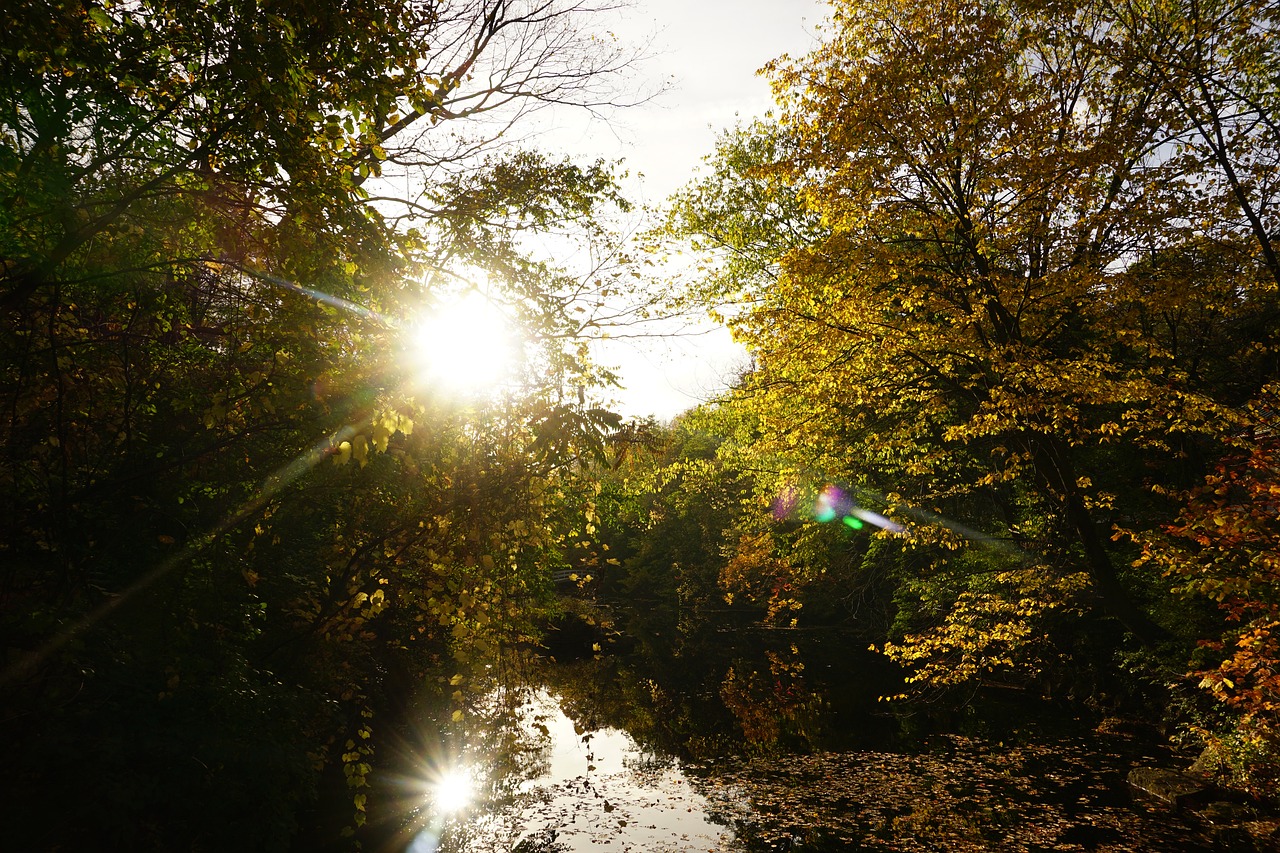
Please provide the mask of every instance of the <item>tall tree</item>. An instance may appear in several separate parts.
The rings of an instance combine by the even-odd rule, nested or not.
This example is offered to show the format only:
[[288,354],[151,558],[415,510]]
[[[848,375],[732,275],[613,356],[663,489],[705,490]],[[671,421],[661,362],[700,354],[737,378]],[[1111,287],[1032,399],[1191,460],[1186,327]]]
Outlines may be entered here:
[[[1229,404],[1246,399],[1267,376],[1266,363],[1227,398],[1191,366],[1193,349],[1225,366],[1231,340],[1226,328],[1265,314],[1267,289],[1249,271],[1198,245],[1199,223],[1227,209],[1222,195],[1204,191],[1206,160],[1170,145],[1178,120],[1175,105],[1148,86],[1132,55],[1116,51],[1114,22],[1098,7],[1029,2],[837,2],[828,40],[809,56],[771,64],[786,150],[774,150],[744,169],[733,164],[738,147],[722,147],[721,166],[737,172],[739,188],[774,181],[776,210],[798,198],[806,237],[771,254],[778,277],[729,273],[702,286],[714,298],[727,291],[739,304],[734,326],[757,360],[741,394],[758,411],[769,442],[813,467],[884,492],[913,539],[961,548],[968,535],[912,512],[988,508],[994,515],[960,521],[1010,537],[1062,578],[1083,566],[1094,601],[1146,642],[1163,636],[1123,584],[1111,538],[1113,521],[1136,510],[1117,501],[1133,494],[1131,480],[1179,478],[1180,462],[1210,448],[1235,417]],[[1229,323],[1198,325],[1191,313],[1166,310],[1167,327],[1150,319],[1172,305],[1143,271],[1177,264],[1188,299],[1220,299]],[[699,217],[684,215],[686,233],[717,236]],[[729,233],[739,257],[764,244]],[[1248,232],[1216,236],[1238,247]],[[1035,527],[1048,534],[1034,543],[1024,532]],[[1195,346],[1179,335],[1195,325]]]
[[[1280,59],[1275,42],[1280,11],[1274,2],[1190,2],[1156,3],[1124,2],[1103,4],[1109,20],[1113,21],[1121,60],[1132,64],[1136,81],[1167,106],[1170,122],[1168,142],[1197,157],[1204,168],[1195,190],[1220,196],[1219,221],[1197,223],[1209,236],[1230,241],[1243,236],[1247,256],[1274,285],[1280,286],[1280,249],[1275,245],[1280,187],[1280,94],[1272,70]],[[1266,320],[1275,321],[1275,308]]]

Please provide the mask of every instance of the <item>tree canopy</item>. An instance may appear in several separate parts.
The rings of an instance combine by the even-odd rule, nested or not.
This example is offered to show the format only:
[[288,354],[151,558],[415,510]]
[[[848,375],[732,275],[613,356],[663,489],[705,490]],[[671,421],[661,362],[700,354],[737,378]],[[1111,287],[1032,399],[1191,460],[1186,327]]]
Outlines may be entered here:
[[[417,703],[444,702],[447,727],[464,727],[473,677],[504,648],[528,641],[552,601],[550,579],[590,504],[578,471],[617,419],[579,391],[608,378],[586,360],[579,334],[593,287],[534,253],[520,235],[553,231],[586,244],[606,238],[611,218],[626,207],[608,163],[569,163],[505,141],[503,130],[541,104],[606,107],[631,56],[617,41],[593,36],[590,4],[555,2],[342,3],[158,2],[16,4],[0,13],[8,35],[0,51],[0,294],[4,449],[0,482],[5,719],[28,730],[14,780],[33,816],[15,827],[14,843],[33,849],[80,845],[160,849],[333,843],[341,831],[375,841],[406,817],[372,781]],[[453,395],[419,375],[407,339],[423,314],[466,293],[488,301],[520,334],[502,386]],[[459,371],[470,354],[446,353]],[[485,328],[464,346],[485,346]]]
[[[916,684],[942,686],[1039,675],[1064,655],[1106,657],[1138,644],[1189,643],[1219,630],[1183,609],[1165,576],[1207,571],[1138,555],[1133,543],[1170,532],[1209,542],[1180,512],[1178,494],[1209,494],[1224,477],[1258,477],[1241,494],[1264,490],[1270,475],[1246,437],[1272,431],[1277,373],[1274,170],[1274,6],[1264,4],[887,2],[837,3],[823,42],[807,57],[783,57],[767,66],[779,104],[776,117],[727,132],[703,177],[677,197],[667,229],[703,251],[705,273],[691,275],[692,293],[723,315],[752,354],[755,365],[723,405],[747,413],[759,427],[747,450],[766,472],[758,486],[767,497],[806,495],[810,523],[840,521],[875,531],[882,544],[859,559],[870,576],[895,565],[898,623],[884,651],[911,668]],[[1099,619],[1110,646],[1084,651],[1066,626]],[[789,560],[775,521],[775,541],[751,561],[773,573]],[[1266,547],[1242,530],[1228,535],[1260,558]],[[1250,583],[1250,602],[1272,596]],[[1229,597],[1217,580],[1203,588]]]

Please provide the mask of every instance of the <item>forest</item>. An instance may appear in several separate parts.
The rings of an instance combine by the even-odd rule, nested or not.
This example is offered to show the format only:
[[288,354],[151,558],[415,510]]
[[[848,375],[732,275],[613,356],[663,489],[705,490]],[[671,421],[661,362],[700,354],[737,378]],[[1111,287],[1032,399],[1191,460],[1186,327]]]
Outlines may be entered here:
[[[0,18],[0,716],[8,730],[3,812],[7,850],[406,850],[405,756],[442,757],[538,666],[571,704],[630,721],[682,759],[709,759],[724,741],[693,732],[693,688],[659,666],[607,702],[571,658],[619,666],[634,645],[677,657],[698,632],[735,630],[786,638],[763,676],[736,662],[711,690],[748,755],[819,754],[794,637],[841,637],[832,683],[875,677],[877,723],[902,733],[1009,696],[1026,714],[1134,722],[1258,807],[1274,807],[1280,767],[1280,3],[1258,0],[835,0],[814,51],[768,64],[774,110],[724,129],[701,169],[660,211],[641,211],[625,196],[619,164],[566,160],[520,135],[541,108],[623,108],[635,50],[592,29],[607,6],[569,0],[13,0]],[[668,422],[619,416],[607,403],[619,376],[589,345],[638,316],[713,316],[747,348],[751,362],[721,396]],[[516,331],[441,354],[431,312],[471,301]],[[464,394],[489,350],[498,353],[491,394]]]

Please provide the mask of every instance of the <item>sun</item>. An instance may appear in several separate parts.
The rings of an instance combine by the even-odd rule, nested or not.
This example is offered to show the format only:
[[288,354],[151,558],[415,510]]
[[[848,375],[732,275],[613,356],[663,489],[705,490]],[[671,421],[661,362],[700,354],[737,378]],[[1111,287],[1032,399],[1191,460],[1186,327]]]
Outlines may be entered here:
[[515,372],[517,351],[516,337],[505,313],[489,296],[473,290],[451,301],[443,302],[418,318],[410,327],[409,348],[415,374],[431,386],[459,396],[488,396]]

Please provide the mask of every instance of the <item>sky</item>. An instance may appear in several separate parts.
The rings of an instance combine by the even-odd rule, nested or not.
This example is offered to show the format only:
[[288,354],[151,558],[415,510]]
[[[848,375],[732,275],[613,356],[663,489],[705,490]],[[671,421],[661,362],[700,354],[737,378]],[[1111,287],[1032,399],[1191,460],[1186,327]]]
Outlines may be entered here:
[[[713,151],[716,134],[739,121],[762,115],[773,105],[768,82],[755,71],[780,54],[803,55],[816,45],[816,27],[827,18],[827,4],[818,0],[633,0],[618,26],[618,37],[639,42],[653,36],[651,56],[643,65],[638,90],[667,89],[647,103],[617,112],[607,126],[581,117],[557,116],[558,127],[545,141],[575,157],[624,159],[626,169],[644,176],[629,183],[630,196],[637,202],[656,205],[693,178],[704,157]],[[622,414],[629,416],[655,415],[663,421],[715,395],[746,361],[745,350],[732,342],[727,331],[709,325],[706,333],[693,337],[611,342],[596,352],[599,361],[618,367],[625,388],[612,393]]]

